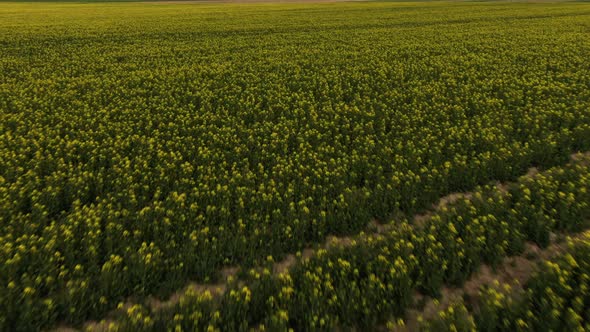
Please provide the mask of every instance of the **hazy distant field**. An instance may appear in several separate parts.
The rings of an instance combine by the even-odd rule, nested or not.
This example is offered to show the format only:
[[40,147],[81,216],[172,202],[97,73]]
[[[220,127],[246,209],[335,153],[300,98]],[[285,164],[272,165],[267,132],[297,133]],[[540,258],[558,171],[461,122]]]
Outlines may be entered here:
[[[537,260],[553,259],[547,252],[560,253],[568,246],[554,242],[585,230],[590,213],[588,157],[570,155],[590,149],[590,3],[429,3],[352,2],[348,3],[179,4],[175,3],[0,3],[0,331],[31,331],[61,327],[107,328],[120,331],[237,330],[259,329],[309,331],[354,327],[365,330],[400,328],[401,322],[416,323],[416,312],[429,311],[429,297],[448,296],[450,288],[476,278],[481,266],[502,266],[507,258],[531,260],[520,275],[523,286]],[[590,249],[575,244],[579,268],[566,257],[562,270],[575,269],[571,283],[541,274],[526,301],[502,302],[488,312],[457,304],[457,311],[421,328],[442,331],[451,324],[513,329],[524,324],[537,332],[556,322],[571,329],[588,326],[586,279]],[[543,295],[554,307],[534,307]],[[492,304],[501,295],[484,293]],[[440,199],[449,207],[432,209]],[[340,245],[325,245],[331,235]],[[564,287],[553,295],[542,291]]]

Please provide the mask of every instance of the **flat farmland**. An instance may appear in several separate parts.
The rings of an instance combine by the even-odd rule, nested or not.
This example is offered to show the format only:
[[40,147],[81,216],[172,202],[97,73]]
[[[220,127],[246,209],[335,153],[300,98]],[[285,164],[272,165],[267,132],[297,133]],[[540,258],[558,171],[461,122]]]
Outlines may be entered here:
[[[590,187],[590,3],[428,2],[228,3],[0,3],[0,331],[71,329],[126,331],[268,331],[395,330],[573,330],[590,328],[588,278],[590,271],[589,227]],[[517,273],[508,262],[521,262],[527,269]]]

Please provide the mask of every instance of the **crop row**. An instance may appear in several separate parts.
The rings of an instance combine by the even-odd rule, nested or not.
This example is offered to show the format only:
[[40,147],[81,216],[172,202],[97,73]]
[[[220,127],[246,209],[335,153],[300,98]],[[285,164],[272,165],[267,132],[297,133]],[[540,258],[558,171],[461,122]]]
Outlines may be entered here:
[[497,283],[482,288],[475,303],[476,308],[470,313],[466,304],[461,301],[452,304],[433,318],[422,323],[421,330],[442,332],[449,331],[586,331],[590,329],[590,313],[588,309],[590,301],[590,233],[584,233],[581,239],[569,240],[567,252],[554,259],[548,260],[539,264],[539,269],[522,289]]
[[530,177],[523,177],[516,183],[504,189],[493,186],[480,187],[472,196],[451,204],[435,214],[421,227],[413,227],[405,223],[385,234],[361,236],[352,240],[352,244],[318,251],[311,259],[301,260],[287,273],[274,276],[269,269],[251,271],[249,282],[236,282],[220,297],[214,297],[208,292],[199,294],[191,290],[174,306],[152,312],[140,304],[129,308],[119,322],[111,324],[111,329],[120,331],[147,330],[159,331],[226,330],[244,331],[256,326],[273,331],[292,329],[299,331],[332,330],[336,327],[357,327],[368,330],[394,317],[402,318],[413,301],[413,294],[418,291],[435,297],[444,284],[460,285],[483,263],[494,266],[507,256],[522,253],[525,241],[533,241],[543,247],[547,245],[550,233],[556,231],[576,232],[586,227],[590,213],[590,172],[587,159],[565,167],[554,168]]

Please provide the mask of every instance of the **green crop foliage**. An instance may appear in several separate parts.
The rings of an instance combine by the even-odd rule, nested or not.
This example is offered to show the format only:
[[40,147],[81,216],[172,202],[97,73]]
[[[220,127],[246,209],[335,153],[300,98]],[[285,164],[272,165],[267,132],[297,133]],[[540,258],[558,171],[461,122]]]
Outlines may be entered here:
[[[268,255],[277,258],[324,240],[328,235],[356,234],[372,220],[399,220],[424,210],[442,196],[495,181],[514,180],[531,166],[543,168],[565,163],[572,152],[590,150],[590,8],[589,4],[425,3],[269,4],[163,4],[157,3],[45,4],[0,3],[0,328],[4,331],[32,331],[61,324],[78,325],[91,318],[100,318],[127,298],[171,293],[190,281],[215,281],[224,265],[240,265],[246,269],[261,265]],[[443,281],[459,283],[483,260],[492,263],[518,249],[524,238],[546,245],[550,229],[577,230],[585,208],[573,188],[562,188],[567,197],[555,196],[548,211],[533,204],[541,198],[519,191],[517,212],[492,210],[486,213],[521,220],[521,215],[531,217],[522,228],[503,225],[505,219],[478,217],[479,226],[465,230],[462,239],[482,257],[458,257],[443,268],[427,265],[434,273],[419,275],[421,290],[435,294]],[[337,303],[317,309],[326,319],[304,316],[305,312],[277,312],[266,324],[323,328],[337,323],[375,325],[375,317],[404,311],[405,302],[377,303],[370,317]],[[261,311],[244,321],[229,319],[253,312],[242,289],[224,299],[241,306],[225,306],[215,323],[223,330],[240,329],[266,318]],[[376,280],[368,279],[356,288],[369,303],[383,296]],[[417,258],[438,260],[451,245]],[[405,301],[408,289],[402,283],[394,292]],[[400,267],[392,278],[406,278]],[[322,311],[332,307],[344,317]],[[471,233],[487,237],[483,245]],[[436,236],[452,236],[441,228]]]
[[[248,284],[234,283],[220,298],[188,291],[175,306],[164,310],[151,311],[145,306],[137,305],[122,315],[110,328],[114,331],[156,331],[224,330],[247,331],[254,326],[272,331],[330,331],[336,328],[356,328],[360,330],[373,330],[392,318],[403,318],[407,308],[413,303],[413,294],[418,291],[428,295],[436,295],[443,285],[460,285],[483,263],[495,265],[508,256],[521,253],[524,241],[534,241],[539,233],[528,233],[527,229],[539,219],[548,220],[547,233],[565,228],[575,232],[583,229],[590,216],[590,171],[587,160],[565,167],[554,168],[530,178],[524,177],[504,191],[492,186],[480,187],[472,196],[452,204],[431,216],[420,229],[405,224],[385,234],[360,236],[351,240],[351,245],[319,250],[312,258],[299,261],[288,273],[272,276],[269,270],[251,271]],[[458,307],[439,320],[430,322],[430,329],[444,331],[443,326],[454,324],[465,330],[474,326],[473,319],[466,317],[466,309]],[[525,214],[514,209],[526,203],[529,208]],[[495,330],[502,319],[495,318],[489,331]],[[539,325],[543,324],[547,308],[539,318]],[[570,285],[569,292],[577,292],[576,285]],[[564,195],[575,199],[563,200],[556,198]],[[575,217],[563,213],[577,210]],[[145,325],[146,318],[150,325]]]
[[540,264],[537,271],[522,289],[514,290],[508,285],[486,285],[480,292],[477,304],[477,308],[473,314],[468,312],[463,302],[454,303],[448,308],[440,312],[438,317],[423,322],[421,330],[426,331],[587,331],[590,327],[590,312],[588,312],[590,271],[590,233],[586,232],[577,239],[568,241],[566,252],[561,254],[555,259],[545,261]]

